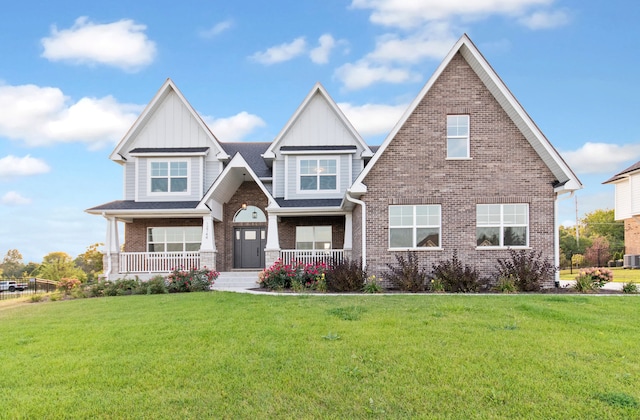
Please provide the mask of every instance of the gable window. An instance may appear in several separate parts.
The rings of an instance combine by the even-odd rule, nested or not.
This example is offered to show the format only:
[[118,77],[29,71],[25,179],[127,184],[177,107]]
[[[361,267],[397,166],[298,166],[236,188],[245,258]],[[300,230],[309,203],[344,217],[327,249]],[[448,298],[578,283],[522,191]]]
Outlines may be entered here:
[[466,159],[470,157],[469,148],[469,115],[447,115],[447,159]]
[[529,225],[528,204],[479,204],[477,207],[477,219],[476,238],[478,247],[524,247],[528,246],[528,235]]
[[337,191],[337,159],[299,159],[299,191]]
[[147,241],[148,252],[191,252],[200,250],[202,233],[202,229],[199,225],[192,227],[152,227],[148,228]]
[[153,193],[181,193],[188,192],[188,161],[152,161],[150,164],[150,191]]
[[393,205],[389,207],[389,248],[440,248],[441,244],[441,205]]
[[296,249],[305,250],[326,250],[332,248],[332,226],[296,226]]

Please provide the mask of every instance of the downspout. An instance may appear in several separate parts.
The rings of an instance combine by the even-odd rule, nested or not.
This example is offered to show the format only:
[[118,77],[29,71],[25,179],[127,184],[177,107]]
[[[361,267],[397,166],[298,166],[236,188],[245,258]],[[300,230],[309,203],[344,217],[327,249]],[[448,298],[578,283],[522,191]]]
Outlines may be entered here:
[[349,190],[345,196],[348,201],[361,206],[362,210],[362,221],[361,234],[362,246],[361,244],[362,252],[362,268],[365,269],[366,267],[366,208],[366,204],[364,201],[351,197]]
[[106,244],[107,251],[106,256],[107,254],[107,268],[105,272],[105,278],[108,280],[112,270],[111,249],[111,246],[110,241],[112,240],[111,235],[111,225],[110,227],[111,222],[110,221],[107,217],[105,212],[102,212],[102,216],[108,221],[107,232],[107,238],[109,243]]
[[[574,195],[575,191],[570,191],[569,195],[565,197],[560,198],[563,193],[557,192],[555,193],[554,208],[554,258],[555,266],[559,268],[559,262],[560,257],[559,234],[559,226],[560,226],[558,218],[558,203],[561,201],[572,198]],[[559,286],[560,278],[560,272],[558,268],[555,274],[555,284],[557,288]]]

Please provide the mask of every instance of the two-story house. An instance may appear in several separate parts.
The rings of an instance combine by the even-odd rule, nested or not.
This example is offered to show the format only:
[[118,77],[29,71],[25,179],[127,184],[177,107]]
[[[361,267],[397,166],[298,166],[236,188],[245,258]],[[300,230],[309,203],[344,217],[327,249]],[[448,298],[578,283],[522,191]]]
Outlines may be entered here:
[[[467,36],[461,37],[378,149],[367,145],[323,87],[317,83],[275,139],[268,143],[226,143],[218,141],[170,79],[166,82],[112,153],[110,158],[124,167],[124,199],[88,209],[89,213],[102,215],[108,220],[106,274],[111,279],[129,274],[148,275],[166,272],[175,267],[207,266],[226,271],[269,266],[277,259],[306,261],[347,257],[361,260],[371,274],[379,274],[397,255],[413,249],[426,267],[437,261],[450,258],[455,249],[462,260],[489,275],[498,258],[507,257],[509,248],[534,249],[553,261],[558,256],[557,203],[561,195],[582,188],[578,179],[510,92]],[[125,222],[125,249],[119,249],[118,222]]]
[[615,200],[614,208],[615,220],[624,220],[624,230],[625,252],[623,263],[625,268],[640,268],[640,161],[621,171],[603,183],[615,186]]

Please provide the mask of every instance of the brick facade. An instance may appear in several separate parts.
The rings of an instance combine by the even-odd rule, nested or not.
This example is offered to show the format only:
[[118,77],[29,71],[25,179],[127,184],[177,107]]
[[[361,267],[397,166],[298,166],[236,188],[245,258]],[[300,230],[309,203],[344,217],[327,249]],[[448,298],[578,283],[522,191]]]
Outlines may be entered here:
[[[365,178],[368,191],[361,199],[367,203],[367,263],[369,274],[379,275],[386,270],[386,263],[395,263],[395,252],[388,251],[388,208],[390,204],[440,204],[442,212],[442,250],[419,250],[418,256],[422,265],[430,271],[433,263],[450,258],[455,249],[462,263],[477,267],[483,276],[491,276],[495,270],[497,258],[509,256],[507,250],[476,250],[476,204],[503,203],[529,203],[529,242],[532,249],[542,251],[545,257],[554,260],[554,176],[462,56],[458,52],[427,93]],[[446,120],[448,114],[470,114],[470,160],[446,160]],[[359,217],[354,216],[354,229],[360,222]]]
[[640,220],[630,218],[624,220],[624,230],[625,250],[625,254],[634,255],[640,255]]

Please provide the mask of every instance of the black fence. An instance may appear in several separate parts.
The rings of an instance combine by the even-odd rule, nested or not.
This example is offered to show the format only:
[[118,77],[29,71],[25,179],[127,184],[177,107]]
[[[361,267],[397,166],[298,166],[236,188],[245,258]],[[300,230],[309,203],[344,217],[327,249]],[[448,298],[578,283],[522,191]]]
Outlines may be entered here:
[[29,296],[40,293],[47,293],[55,291],[57,287],[57,282],[45,279],[35,278],[25,279],[20,281],[11,279],[0,279],[0,281],[15,281],[17,288],[15,286],[11,287],[15,291],[7,290],[0,290],[0,300],[3,300]]

